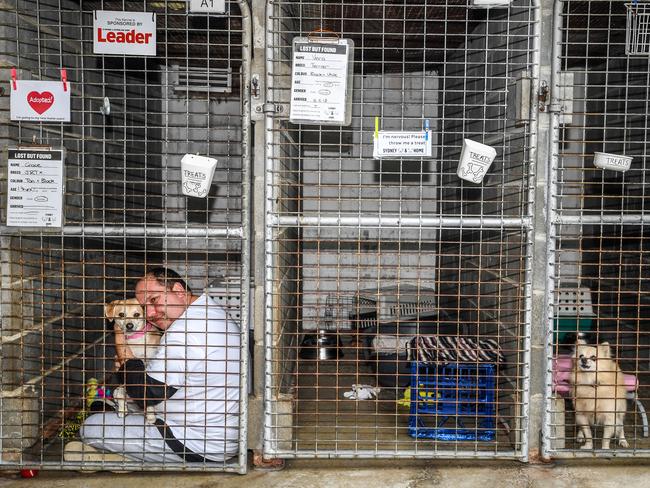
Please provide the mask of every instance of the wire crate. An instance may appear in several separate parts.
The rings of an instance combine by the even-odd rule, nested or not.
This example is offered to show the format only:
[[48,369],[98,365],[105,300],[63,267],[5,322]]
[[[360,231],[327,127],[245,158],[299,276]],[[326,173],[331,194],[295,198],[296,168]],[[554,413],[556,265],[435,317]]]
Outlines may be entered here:
[[650,5],[642,3],[625,3],[627,11],[626,28],[626,55],[646,55],[650,54]]
[[436,311],[436,298],[434,289],[406,283],[384,287],[374,290],[363,290],[359,292],[359,296],[363,298],[365,302],[370,302],[374,303],[378,320],[397,320],[405,318],[412,318],[424,313]]
[[[205,289],[205,293],[209,296],[230,315],[230,317],[237,321],[241,321],[241,287],[238,281],[231,280],[213,284]],[[253,292],[253,286],[251,283],[249,299],[249,329],[254,327],[250,319],[250,315]]]
[[591,292],[590,288],[563,288],[557,290],[558,296],[554,324],[554,339],[556,344],[564,342],[568,334],[589,331],[593,329],[593,320],[595,316],[592,305]]
[[360,317],[375,317],[376,304],[373,300],[359,295],[350,295],[330,294],[326,297],[325,306],[326,304],[325,315],[333,324],[336,330],[347,330],[363,328],[367,326],[360,323]]
[[[409,435],[416,438],[424,438],[444,440],[469,440],[490,441],[495,439],[496,414],[495,409],[495,365],[490,363],[470,364],[459,363],[439,364],[430,364],[411,362],[411,397],[409,423]],[[452,427],[446,425],[452,416],[457,424]],[[475,427],[464,426],[469,420],[477,422]]]

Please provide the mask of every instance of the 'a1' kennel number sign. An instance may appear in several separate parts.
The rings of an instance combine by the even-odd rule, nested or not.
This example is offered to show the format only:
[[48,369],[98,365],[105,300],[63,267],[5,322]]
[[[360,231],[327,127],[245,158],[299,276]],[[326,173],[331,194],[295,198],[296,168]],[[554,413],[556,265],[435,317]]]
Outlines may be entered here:
[[144,12],[112,11],[96,10],[94,14],[93,31],[93,53],[98,54],[114,54],[136,56],[156,56],[156,14]]
[[62,227],[63,182],[63,172],[64,150],[54,150],[10,148],[8,154],[7,226],[24,227]]

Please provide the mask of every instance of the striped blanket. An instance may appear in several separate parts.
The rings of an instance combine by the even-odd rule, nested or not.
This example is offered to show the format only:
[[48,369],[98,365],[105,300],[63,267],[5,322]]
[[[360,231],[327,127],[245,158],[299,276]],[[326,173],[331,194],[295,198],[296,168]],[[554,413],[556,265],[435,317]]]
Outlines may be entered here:
[[497,342],[492,339],[475,339],[459,336],[433,336],[420,336],[412,338],[407,345],[408,360],[426,363],[479,363],[483,362],[496,364],[506,362]]

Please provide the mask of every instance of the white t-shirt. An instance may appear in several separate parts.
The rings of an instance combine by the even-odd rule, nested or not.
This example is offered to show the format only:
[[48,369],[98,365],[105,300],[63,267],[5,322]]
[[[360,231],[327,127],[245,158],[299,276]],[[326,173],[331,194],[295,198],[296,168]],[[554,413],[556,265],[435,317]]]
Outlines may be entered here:
[[189,306],[183,315],[173,322],[164,334],[155,356],[147,364],[147,375],[177,389],[171,397],[155,406],[156,416],[163,419],[177,439],[194,453],[215,461],[222,461],[237,454],[239,433],[240,363],[240,326],[219,306],[209,297],[204,294]]

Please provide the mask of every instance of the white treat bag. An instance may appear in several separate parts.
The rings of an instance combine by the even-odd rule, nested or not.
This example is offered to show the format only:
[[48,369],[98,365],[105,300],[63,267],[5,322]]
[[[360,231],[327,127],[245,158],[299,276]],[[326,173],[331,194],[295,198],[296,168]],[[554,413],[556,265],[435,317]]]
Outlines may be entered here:
[[494,148],[469,139],[464,139],[457,174],[459,178],[475,183],[481,183],[484,177],[496,156],[496,151]]
[[217,163],[217,159],[208,157],[190,154],[186,154],[181,160],[182,186],[182,192],[184,195],[202,198],[206,197],[210,189],[214,173]]

